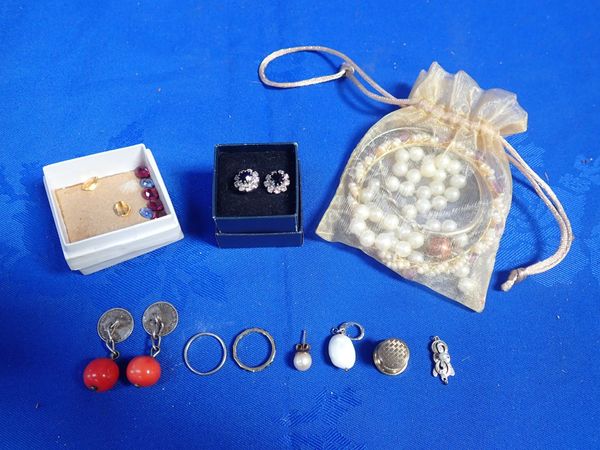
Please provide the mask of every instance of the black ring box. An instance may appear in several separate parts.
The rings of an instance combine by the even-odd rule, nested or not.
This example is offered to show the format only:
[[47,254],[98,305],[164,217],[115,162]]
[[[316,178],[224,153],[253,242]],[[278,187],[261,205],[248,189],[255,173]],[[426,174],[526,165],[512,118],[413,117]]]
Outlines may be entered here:
[[[215,147],[215,155],[213,181],[213,217],[216,228],[215,236],[219,247],[227,248],[240,247],[273,247],[300,246],[303,242],[303,233],[301,211],[301,191],[300,168],[297,143],[265,143],[263,144],[220,144]],[[290,175],[290,185],[286,191],[279,194],[269,194],[263,184],[266,174],[276,170],[283,170]],[[259,173],[260,183],[258,188],[250,192],[240,192],[233,186],[235,174],[244,169],[252,169]]]

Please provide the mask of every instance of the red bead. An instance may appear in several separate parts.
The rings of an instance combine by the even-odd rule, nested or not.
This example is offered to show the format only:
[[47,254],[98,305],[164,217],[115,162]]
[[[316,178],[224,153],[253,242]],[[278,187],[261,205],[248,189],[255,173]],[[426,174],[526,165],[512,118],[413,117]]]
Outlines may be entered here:
[[159,196],[158,191],[154,188],[150,188],[148,189],[144,189],[142,192],[142,197],[147,200],[155,200],[159,198]]
[[119,376],[119,367],[111,358],[96,358],[89,363],[84,370],[83,375],[83,379],[84,383],[88,389],[98,392],[103,392],[112,388],[118,380]]
[[135,172],[136,177],[140,178],[141,179],[150,177],[150,173],[147,167],[139,166],[141,167],[136,168],[134,172]]
[[164,208],[164,204],[163,206],[162,202],[158,199],[154,200],[151,200],[147,202],[147,207],[154,211],[162,211]]
[[161,375],[161,368],[159,362],[154,358],[150,356],[139,356],[132,359],[127,366],[127,377],[130,382],[137,387],[148,387],[157,383]]

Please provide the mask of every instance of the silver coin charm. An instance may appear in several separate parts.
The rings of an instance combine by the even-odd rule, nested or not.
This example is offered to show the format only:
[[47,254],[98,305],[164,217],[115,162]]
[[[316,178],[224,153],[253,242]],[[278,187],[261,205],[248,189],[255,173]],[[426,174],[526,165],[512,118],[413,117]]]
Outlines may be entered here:
[[398,375],[406,370],[408,363],[410,354],[409,349],[406,343],[400,339],[396,338],[389,338],[379,343],[376,347],[373,354],[373,360],[375,365],[380,372],[389,375]]
[[130,336],[134,327],[134,321],[132,315],[126,310],[122,308],[112,308],[104,313],[97,322],[97,331],[99,336],[105,344],[107,348],[111,353],[111,357],[114,359],[118,358],[119,353],[115,348],[115,344],[122,342]]
[[452,366],[447,344],[437,336],[434,336],[431,344],[431,348],[434,367],[431,374],[435,377],[439,376],[444,384],[448,384],[448,378],[455,375],[455,372]]
[[164,301],[160,301],[149,306],[144,312],[142,320],[144,329],[148,334],[156,336],[166,336],[175,329],[178,323],[178,313],[174,306],[170,303]]
[[150,336],[152,340],[152,347],[150,353],[152,357],[156,357],[160,352],[161,339],[173,331],[178,324],[178,315],[177,311],[173,305],[164,301],[160,301],[149,306],[145,311],[142,318],[143,327]]

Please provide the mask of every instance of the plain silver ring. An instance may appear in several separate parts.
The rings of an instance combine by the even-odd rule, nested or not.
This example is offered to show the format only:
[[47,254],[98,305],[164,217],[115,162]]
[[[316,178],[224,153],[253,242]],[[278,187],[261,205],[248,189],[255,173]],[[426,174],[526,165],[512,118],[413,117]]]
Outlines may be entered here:
[[[190,338],[185,345],[183,354],[185,363],[188,369],[194,373],[198,375],[203,376],[211,375],[215,373],[221,369],[225,363],[227,358],[227,348],[225,343],[222,338],[215,334],[208,332],[200,332]],[[207,336],[212,337],[218,341],[221,347],[222,351],[222,357],[218,365],[213,369],[209,371],[205,372],[199,371],[193,367],[189,361],[188,354],[190,348],[193,342],[203,336]]]

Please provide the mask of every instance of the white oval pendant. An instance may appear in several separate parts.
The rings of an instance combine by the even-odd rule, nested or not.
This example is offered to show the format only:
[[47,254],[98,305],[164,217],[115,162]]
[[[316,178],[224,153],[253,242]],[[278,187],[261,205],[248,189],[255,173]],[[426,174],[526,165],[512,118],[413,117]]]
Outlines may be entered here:
[[328,346],[328,350],[329,356],[333,365],[344,370],[348,370],[353,367],[356,361],[356,352],[353,344],[350,338],[344,334],[335,334],[330,339]]

